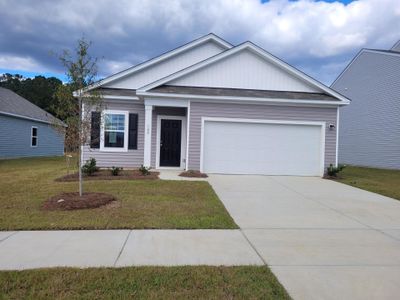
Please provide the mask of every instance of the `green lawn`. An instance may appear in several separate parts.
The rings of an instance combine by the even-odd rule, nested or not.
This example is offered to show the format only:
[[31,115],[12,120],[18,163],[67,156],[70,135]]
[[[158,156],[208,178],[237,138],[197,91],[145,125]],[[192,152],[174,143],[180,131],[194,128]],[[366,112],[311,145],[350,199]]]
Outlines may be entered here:
[[351,166],[347,166],[340,174],[340,179],[337,180],[349,185],[380,194],[400,200],[400,170],[394,170],[382,169],[370,168]]
[[55,178],[66,174],[66,161],[62,158],[36,158],[9,160],[0,161],[0,230],[67,229],[81,229],[152,228],[175,228],[184,229],[213,228],[238,228],[211,187],[207,182],[146,180],[110,180],[88,181],[84,183],[85,191],[92,191],[110,193],[117,197],[120,202],[120,207],[112,208],[100,208],[88,210],[62,211],[44,211],[40,209],[41,204],[49,197],[62,192],[77,191],[77,182],[54,182]]
[[71,268],[0,272],[0,287],[1,299],[124,299],[128,298],[137,299],[290,299],[287,293],[267,267],[248,266],[244,267],[134,267],[114,269],[106,268],[75,269]]

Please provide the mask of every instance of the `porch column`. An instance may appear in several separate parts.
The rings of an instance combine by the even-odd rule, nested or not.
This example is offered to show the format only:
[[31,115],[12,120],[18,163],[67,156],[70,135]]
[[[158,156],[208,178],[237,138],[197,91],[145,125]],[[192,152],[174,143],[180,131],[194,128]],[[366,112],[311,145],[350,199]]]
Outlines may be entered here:
[[151,145],[152,125],[152,114],[153,106],[151,105],[145,105],[145,123],[144,144],[144,163],[143,163],[145,167],[150,167],[151,165]]

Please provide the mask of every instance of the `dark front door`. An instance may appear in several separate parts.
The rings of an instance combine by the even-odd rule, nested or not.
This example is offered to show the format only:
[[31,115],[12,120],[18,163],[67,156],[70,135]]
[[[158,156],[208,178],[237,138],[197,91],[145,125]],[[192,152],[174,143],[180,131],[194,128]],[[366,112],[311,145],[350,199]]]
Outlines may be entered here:
[[160,148],[160,166],[164,166],[179,167],[181,158],[181,134],[182,120],[162,119],[161,120]]

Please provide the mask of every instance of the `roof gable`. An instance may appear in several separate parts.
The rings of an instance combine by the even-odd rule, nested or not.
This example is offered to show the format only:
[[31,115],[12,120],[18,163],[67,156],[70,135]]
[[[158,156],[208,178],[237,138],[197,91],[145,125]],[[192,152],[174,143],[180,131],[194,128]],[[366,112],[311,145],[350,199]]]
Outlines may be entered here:
[[224,51],[232,47],[230,44],[213,34],[209,34],[159,56],[115,74],[102,80],[88,88],[88,90],[102,86],[109,88],[123,88],[136,89],[144,85],[155,81],[170,74],[178,71]]
[[242,48],[244,49],[234,54],[179,78],[178,78],[167,83],[171,85],[204,87],[225,88],[247,89],[268,90],[285,91],[308,92],[322,92],[317,88],[289,73],[270,61],[264,59],[252,51],[248,48]]
[[393,51],[400,52],[400,40],[398,42],[397,40],[397,44],[396,42],[391,49]]
[[166,84],[174,85],[195,86],[201,86],[225,88],[233,88],[288,91],[297,92],[313,92],[319,93],[323,92],[347,103],[348,99],[319,82],[286,63],[259,47],[249,42],[246,42],[199,63],[138,89],[138,94],[144,93],[158,86]]
[[395,58],[396,59],[400,58],[400,52],[392,51],[394,50],[388,50],[372,49],[362,48],[353,58],[350,62],[343,70],[333,82],[330,87],[334,87],[337,84],[353,65],[354,64],[356,64],[359,59],[359,58],[363,56],[363,54],[367,54],[376,55],[377,57],[381,57],[390,56]]

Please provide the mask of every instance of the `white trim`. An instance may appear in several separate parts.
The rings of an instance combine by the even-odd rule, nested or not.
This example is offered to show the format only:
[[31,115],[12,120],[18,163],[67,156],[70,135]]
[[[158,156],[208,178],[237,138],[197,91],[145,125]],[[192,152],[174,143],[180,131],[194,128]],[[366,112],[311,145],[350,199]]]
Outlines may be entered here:
[[151,158],[152,128],[152,120],[153,106],[149,105],[145,105],[145,119],[144,140],[144,158],[143,165],[146,167],[151,167]]
[[[119,110],[103,110],[101,117],[100,136],[100,151],[103,152],[126,152],[128,151],[129,125],[129,111]],[[114,147],[105,147],[104,144],[104,135],[105,131],[104,124],[104,119],[106,114],[118,114],[123,115],[125,116],[124,129],[124,147],[120,148]]]
[[350,101],[347,98],[314,79],[272,55],[263,49],[255,45],[250,42],[246,42],[240,45],[239,45],[207,59],[182,70],[151,83],[140,88],[136,91],[144,92],[152,89],[156,87],[164,84],[168,82],[182,77],[199,69],[219,61],[238,52],[245,50],[249,50],[257,54],[262,58],[271,62],[283,69],[289,73],[305,81],[311,85],[320,89],[330,95],[331,95],[344,102]]
[[200,155],[200,172],[203,172],[204,150],[204,132],[205,122],[209,121],[214,122],[224,122],[249,123],[272,124],[295,125],[300,125],[321,126],[321,140],[320,163],[320,174],[321,178],[324,174],[325,166],[325,134],[326,124],[325,122],[303,121],[276,120],[256,119],[229,118],[207,117],[201,117],[201,132]]
[[225,104],[226,101],[239,102],[248,104],[255,103],[267,103],[267,104],[271,103],[282,104],[280,103],[289,104],[300,104],[330,106],[334,106],[347,105],[351,102],[340,101],[322,100],[308,100],[304,99],[300,100],[296,99],[289,99],[267,98],[247,97],[225,96],[211,96],[203,95],[181,94],[175,94],[171,93],[167,94],[156,93],[144,92],[140,92],[140,96],[146,96],[164,98],[171,98],[204,100],[208,100],[211,102],[219,101],[223,100]]
[[187,127],[186,144],[186,152],[185,167],[186,172],[189,168],[189,148],[190,130],[190,101],[188,101],[187,112]]
[[337,112],[336,129],[336,150],[335,165],[337,168],[338,164],[338,159],[339,143],[339,107],[337,108]]
[[139,97],[135,96],[128,96],[112,95],[103,95],[102,98],[107,99],[125,100],[139,100]]
[[[157,123],[156,146],[156,169],[184,169],[186,168],[185,164],[184,159],[187,155],[187,151],[186,147],[187,143],[187,134],[186,117],[184,116],[159,115],[157,115],[157,116]],[[181,120],[181,149],[180,166],[178,167],[160,167],[159,161],[160,159],[160,147],[161,125],[161,120],[163,119],[174,120]]]
[[[33,149],[34,148],[38,147],[38,127],[36,126],[31,126],[31,134],[30,145]],[[35,137],[36,139],[36,145],[32,145],[32,139]],[[36,130],[36,135],[37,136],[33,136],[33,131],[34,127]]]
[[145,105],[149,105],[167,107],[188,107],[188,103],[189,101],[187,99],[183,100],[170,99],[166,100],[167,99],[161,99],[149,98],[144,100]]
[[89,91],[98,87],[102,86],[111,82],[117,80],[151,66],[161,62],[165,60],[178,55],[183,52],[209,41],[213,41],[222,47],[226,49],[232,48],[233,46],[217,36],[211,33],[210,33],[173,50],[163,54],[162,55],[127,69],[118,73],[112,75],[90,86],[83,90],[74,91],[73,94],[76,97],[80,95],[84,91]]

